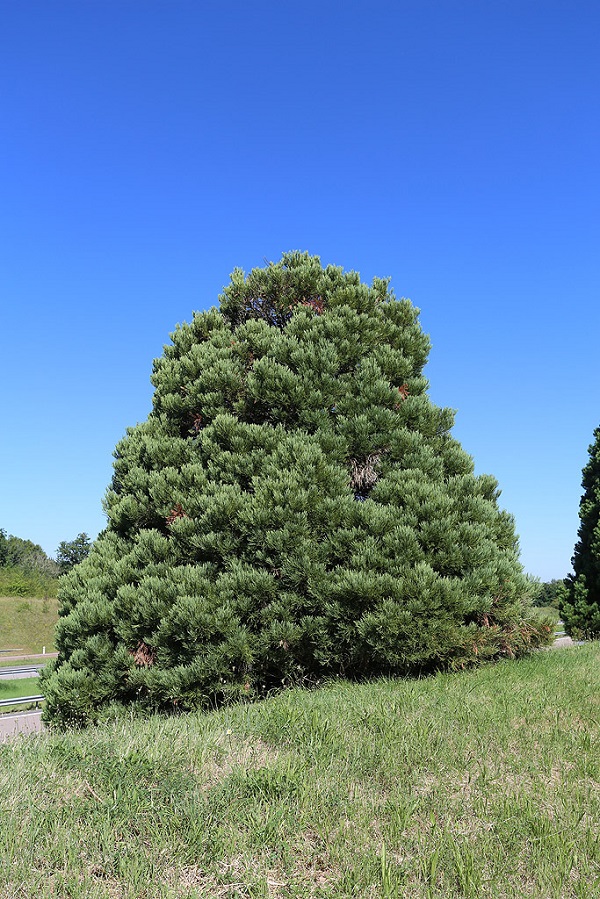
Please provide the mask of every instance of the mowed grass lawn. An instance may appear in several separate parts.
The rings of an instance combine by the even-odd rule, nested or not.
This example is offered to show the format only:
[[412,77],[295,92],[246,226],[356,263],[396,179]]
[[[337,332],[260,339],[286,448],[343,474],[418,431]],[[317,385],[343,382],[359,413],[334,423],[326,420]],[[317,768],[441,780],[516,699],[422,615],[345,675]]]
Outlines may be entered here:
[[600,896],[600,744],[599,643],[537,654],[525,660],[420,680],[379,681],[360,685],[338,682],[312,692],[294,690],[260,703],[209,713],[143,720],[121,717],[81,732],[23,738],[0,746],[0,895],[5,899],[52,897],[127,899],[179,897],[502,897],[553,899]]
[[[37,676],[30,678],[22,678],[13,680],[0,678],[0,700],[4,700],[27,696],[39,695],[40,691],[40,685]],[[0,709],[1,712],[5,709]]]
[[[54,631],[58,616],[58,603],[56,598],[0,597],[0,649],[17,649],[33,654],[42,653],[44,645],[48,653],[54,651]],[[4,660],[6,656],[0,655],[0,660]]]

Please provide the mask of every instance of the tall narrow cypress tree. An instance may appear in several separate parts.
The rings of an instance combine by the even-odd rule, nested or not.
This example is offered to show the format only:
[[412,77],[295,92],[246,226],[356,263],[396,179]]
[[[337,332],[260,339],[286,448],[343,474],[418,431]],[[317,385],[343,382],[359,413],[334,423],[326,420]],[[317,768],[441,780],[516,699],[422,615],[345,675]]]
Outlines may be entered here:
[[594,442],[588,447],[589,459],[582,472],[582,486],[584,490],[580,503],[580,524],[572,562],[574,572],[565,582],[560,602],[561,614],[567,633],[577,636],[596,638],[600,637],[600,427],[594,430]]
[[520,565],[512,518],[498,508],[498,485],[491,476],[474,476],[472,459],[450,435],[453,414],[430,403],[422,373],[430,345],[408,300],[396,300],[383,279],[364,286],[356,273],[321,265],[318,257],[289,252],[278,262],[245,274],[236,269],[217,307],[178,327],[153,370],[154,408],[146,421],[130,430],[116,448],[113,479],[104,503],[109,523],[87,559],[62,582],[57,661],[45,676],[48,722],[86,721],[107,701],[139,702],[151,708],[193,708],[240,697],[257,696],[286,684],[314,683],[326,677],[403,674],[471,664],[482,659],[519,655],[549,639],[549,629],[530,619],[525,598],[528,587]]

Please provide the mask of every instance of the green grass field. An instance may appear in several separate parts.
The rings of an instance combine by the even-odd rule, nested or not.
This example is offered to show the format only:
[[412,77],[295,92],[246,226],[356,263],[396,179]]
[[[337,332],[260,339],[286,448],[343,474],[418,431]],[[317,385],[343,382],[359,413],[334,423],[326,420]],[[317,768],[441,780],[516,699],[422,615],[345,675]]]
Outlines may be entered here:
[[[55,598],[44,599],[25,597],[0,597],[0,649],[20,649],[23,655],[41,653],[45,645],[47,653],[54,651],[54,630],[58,615],[58,604]],[[4,661],[6,657],[0,654],[0,661]]]
[[560,617],[559,610],[551,606],[544,606],[542,607],[532,607],[532,610],[535,616],[539,618],[548,618],[552,620],[555,624],[559,621]]
[[12,680],[0,678],[0,700],[12,699],[18,697],[36,695],[40,693],[40,686],[37,676],[30,678],[23,678]]
[[385,681],[359,685],[338,682],[314,692],[290,691],[264,702],[210,713],[140,720],[124,715],[85,731],[20,739],[0,746],[0,895],[6,899],[51,899],[174,899],[178,897],[415,897],[594,899],[600,895],[600,644],[537,653],[528,659],[425,680]]
[[[23,678],[11,680],[0,679],[0,700],[15,699],[21,697],[40,695],[40,685],[37,677],[32,678]],[[0,714],[11,714],[34,707],[30,702],[6,707],[0,707]]]

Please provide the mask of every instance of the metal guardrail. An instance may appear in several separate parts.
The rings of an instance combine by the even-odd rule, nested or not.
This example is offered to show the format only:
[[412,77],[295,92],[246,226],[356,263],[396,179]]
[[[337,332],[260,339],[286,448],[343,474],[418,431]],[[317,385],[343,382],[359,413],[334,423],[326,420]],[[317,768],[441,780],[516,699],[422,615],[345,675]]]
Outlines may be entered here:
[[19,697],[11,699],[0,700],[0,707],[6,707],[10,706],[35,703],[37,709],[40,702],[44,700],[44,695],[35,695],[33,696]]
[[31,674],[34,678],[45,667],[44,664],[37,664],[35,665],[11,666],[0,666],[0,678],[11,679],[11,677],[19,676],[23,676],[26,674]]

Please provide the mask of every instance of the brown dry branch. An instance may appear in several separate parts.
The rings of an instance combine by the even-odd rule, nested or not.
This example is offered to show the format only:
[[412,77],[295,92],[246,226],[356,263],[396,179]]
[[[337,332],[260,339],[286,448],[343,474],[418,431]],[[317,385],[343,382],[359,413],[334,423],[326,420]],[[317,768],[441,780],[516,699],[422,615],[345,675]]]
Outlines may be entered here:
[[188,517],[182,507],[180,503],[176,503],[170,512],[166,519],[166,524],[169,526],[173,524],[177,519]]
[[136,665],[140,667],[151,667],[155,662],[155,653],[144,641],[140,641],[135,651],[129,653],[133,658]]
[[298,305],[312,309],[316,314],[321,315],[324,311],[324,299],[320,296],[317,296],[308,298],[309,299],[303,298]]
[[351,459],[351,486],[356,491],[371,489],[377,482],[379,476],[375,467],[381,459],[382,452],[370,453],[362,462],[355,459]]
[[407,384],[404,383],[398,387],[398,392],[400,396],[401,402],[395,403],[393,408],[396,410],[400,409],[400,403],[406,400],[409,395],[409,389]]

